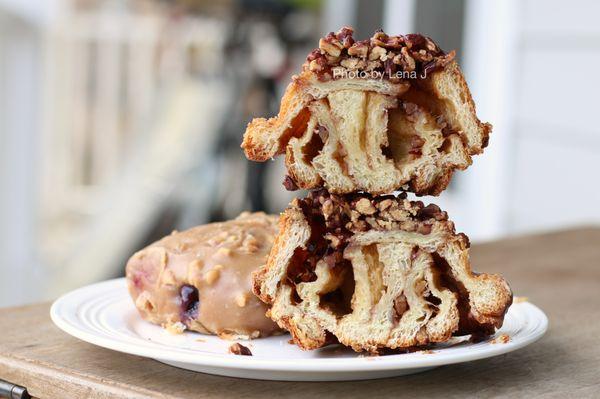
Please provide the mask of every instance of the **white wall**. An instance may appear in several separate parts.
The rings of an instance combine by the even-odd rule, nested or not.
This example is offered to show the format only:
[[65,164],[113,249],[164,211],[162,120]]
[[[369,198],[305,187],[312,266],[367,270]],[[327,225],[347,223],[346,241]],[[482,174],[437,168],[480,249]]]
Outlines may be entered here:
[[476,241],[523,233],[600,223],[600,209],[596,205],[600,200],[600,186],[595,183],[600,164],[600,126],[596,121],[600,102],[595,94],[600,87],[600,76],[596,73],[600,59],[600,25],[597,20],[600,10],[600,2],[581,0],[570,1],[540,0],[486,2],[471,0],[466,2],[465,43],[463,68],[475,99],[480,117],[494,125],[489,147],[459,179],[459,193],[453,197],[450,206],[459,222],[458,227],[471,235]]
[[509,224],[511,233],[584,224],[600,223],[600,186],[597,182],[600,169],[600,101],[597,94],[600,89],[600,22],[600,2],[589,0],[571,0],[567,2],[555,0],[528,0],[519,3],[519,16],[518,79],[514,84],[516,88],[514,126],[515,142],[513,150],[514,162],[511,179],[513,183],[509,198],[510,207]]
[[35,244],[35,215],[37,148],[39,113],[39,73],[41,53],[37,31],[25,20],[4,14],[0,10],[0,260],[0,306],[20,303],[29,299],[39,288],[41,277],[36,257]]

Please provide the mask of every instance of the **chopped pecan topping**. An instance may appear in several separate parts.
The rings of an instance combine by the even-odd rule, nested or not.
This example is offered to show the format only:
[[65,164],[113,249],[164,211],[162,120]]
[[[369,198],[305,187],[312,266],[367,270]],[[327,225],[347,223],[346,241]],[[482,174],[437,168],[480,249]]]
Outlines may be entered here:
[[324,189],[311,192],[308,197],[298,200],[297,204],[300,206],[308,220],[315,220],[320,224],[324,223],[326,230],[323,234],[333,248],[343,247],[347,238],[356,232],[366,231],[371,229],[384,230],[400,229],[423,234],[429,234],[432,229],[432,221],[447,221],[447,214],[434,204],[426,206],[420,201],[407,201],[405,192],[397,196],[389,195],[374,197],[365,193],[342,195],[331,194]]
[[241,247],[244,252],[248,254],[256,253],[260,247],[261,246],[260,241],[257,240],[252,234],[248,234],[242,243]]
[[367,198],[362,198],[356,202],[355,206],[357,211],[361,214],[367,215],[371,215],[375,213],[376,209],[375,208]]
[[225,256],[223,257],[228,257],[232,255],[232,251],[230,248],[224,247],[222,247],[218,249],[217,254],[220,255]]
[[429,205],[425,207],[420,209],[417,213],[416,217],[421,220],[434,219],[438,221],[447,220],[448,218],[447,213],[441,210],[437,205],[433,204],[429,204]]
[[341,50],[343,47],[339,41],[333,36],[328,36],[320,39],[319,44],[319,48],[322,52],[326,53],[331,56],[337,57],[341,54]]
[[382,47],[376,46],[372,48],[369,54],[368,59],[372,61],[377,60],[385,61],[387,58],[387,50]]
[[404,46],[401,50],[400,54],[394,57],[394,62],[398,64],[406,71],[414,71],[416,67],[416,63],[414,58],[410,55],[407,48]]
[[205,281],[208,285],[212,285],[219,279],[220,275],[220,269],[216,267],[212,269],[205,273],[204,277]]
[[392,81],[421,78],[434,71],[443,68],[454,59],[455,55],[454,51],[447,53],[443,51],[428,37],[418,34],[414,34],[391,36],[380,30],[376,31],[370,39],[355,41],[353,37],[353,29],[349,27],[344,27],[336,33],[331,32],[319,40],[319,48],[312,51],[307,57],[304,69],[312,71],[318,74],[321,80],[333,79],[345,76],[344,71],[354,71],[379,72],[381,76]]
[[369,44],[368,40],[362,40],[364,41],[359,41],[354,43],[347,51],[348,55],[363,58],[363,59],[367,57],[369,50]]
[[[365,61],[355,57],[345,59],[341,60],[341,67],[351,70],[363,69],[366,65]],[[338,75],[335,72],[334,75]]]
[[283,184],[284,188],[288,191],[295,191],[299,188],[295,182],[290,176],[286,175],[284,179]]
[[236,304],[240,307],[244,307],[247,305],[249,298],[249,294],[247,293],[242,293],[244,294],[239,294],[235,299]]

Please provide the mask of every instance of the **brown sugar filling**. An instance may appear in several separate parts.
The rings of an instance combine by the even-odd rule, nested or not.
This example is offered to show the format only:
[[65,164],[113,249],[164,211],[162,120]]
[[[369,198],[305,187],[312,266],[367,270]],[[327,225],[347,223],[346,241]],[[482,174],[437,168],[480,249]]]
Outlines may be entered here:
[[278,140],[280,149],[284,149],[286,147],[289,141],[293,137],[301,137],[306,131],[310,117],[310,112],[308,108],[304,108],[293,118],[289,125],[290,127],[280,136]]

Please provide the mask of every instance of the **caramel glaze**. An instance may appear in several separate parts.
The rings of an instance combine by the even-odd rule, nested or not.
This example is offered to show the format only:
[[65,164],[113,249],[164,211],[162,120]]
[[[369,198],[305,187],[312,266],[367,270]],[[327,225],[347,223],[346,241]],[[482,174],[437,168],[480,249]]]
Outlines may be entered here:
[[251,273],[265,263],[277,232],[277,218],[263,213],[243,213],[234,220],[200,226],[181,232],[175,232],[134,254],[127,263],[126,274],[129,291],[141,316],[146,320],[161,325],[173,332],[181,332],[185,329],[232,339],[261,337],[270,335],[279,331],[277,325],[264,315],[268,308],[252,293]]

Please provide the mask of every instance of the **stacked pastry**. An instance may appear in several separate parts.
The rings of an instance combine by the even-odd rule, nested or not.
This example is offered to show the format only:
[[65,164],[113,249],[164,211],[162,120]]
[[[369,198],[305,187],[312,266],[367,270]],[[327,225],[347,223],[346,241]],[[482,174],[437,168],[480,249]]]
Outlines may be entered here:
[[249,160],[264,161],[284,153],[288,173],[283,184],[290,190],[300,188],[312,190],[306,198],[293,200],[280,219],[279,232],[266,264],[253,275],[254,293],[269,306],[269,317],[292,334],[294,341],[303,349],[313,349],[337,341],[358,351],[408,347],[446,341],[453,335],[488,335],[502,325],[504,315],[512,300],[510,288],[501,276],[472,273],[469,260],[467,235],[455,233],[454,225],[439,207],[405,199],[407,191],[422,195],[438,195],[448,186],[454,170],[469,167],[473,155],[481,153],[487,144],[491,126],[478,120],[471,95],[452,53],[445,53],[430,39],[420,35],[390,36],[379,30],[368,40],[354,41],[352,28],[344,28],[321,39],[318,48],[309,54],[300,74],[294,76],[283,97],[278,115],[270,119],[256,118],[247,126],[242,146]]

